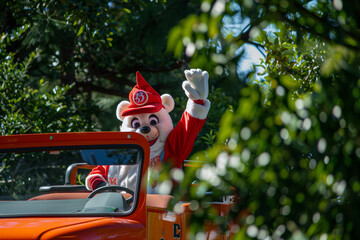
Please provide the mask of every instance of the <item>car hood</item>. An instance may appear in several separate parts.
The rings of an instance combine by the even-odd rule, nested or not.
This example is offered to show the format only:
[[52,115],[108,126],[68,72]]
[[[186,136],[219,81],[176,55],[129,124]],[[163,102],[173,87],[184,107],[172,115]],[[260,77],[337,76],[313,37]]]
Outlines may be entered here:
[[[30,217],[28,218],[6,218],[0,219],[0,239],[5,239],[9,240],[14,239],[51,239],[56,237],[72,239],[89,239],[89,236],[95,236],[100,239],[106,239],[110,237],[108,232],[112,232],[112,237],[126,237],[130,234],[134,234],[141,239],[144,234],[145,236],[145,229],[142,224],[134,220],[118,218],[94,217],[47,217]],[[135,236],[131,235],[130,239]]]

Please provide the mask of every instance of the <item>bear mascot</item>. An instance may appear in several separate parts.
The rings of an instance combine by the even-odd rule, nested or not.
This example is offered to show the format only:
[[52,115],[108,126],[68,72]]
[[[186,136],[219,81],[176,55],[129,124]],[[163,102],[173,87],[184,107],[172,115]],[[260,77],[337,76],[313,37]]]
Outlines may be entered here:
[[[131,91],[129,95],[129,101],[121,101],[117,107],[116,116],[122,123],[119,131],[126,132],[136,132],[141,134],[149,141],[150,148],[149,171],[154,170],[159,170],[161,164],[167,161],[172,161],[172,167],[181,168],[183,162],[188,156],[191,153],[196,137],[204,124],[210,107],[210,103],[207,99],[208,95],[208,73],[199,69],[193,69],[189,70],[185,70],[185,76],[187,80],[183,82],[182,86],[188,98],[186,109],[176,127],[173,127],[173,123],[169,114],[173,109],[175,104],[173,98],[168,94],[159,95],[145,80],[138,71],[136,77],[137,84]],[[90,172],[86,179],[86,188],[91,191],[97,188],[108,185],[116,185],[135,190],[136,169],[129,166],[105,166],[99,165]],[[156,184],[152,184],[148,182],[148,193],[157,193]]]

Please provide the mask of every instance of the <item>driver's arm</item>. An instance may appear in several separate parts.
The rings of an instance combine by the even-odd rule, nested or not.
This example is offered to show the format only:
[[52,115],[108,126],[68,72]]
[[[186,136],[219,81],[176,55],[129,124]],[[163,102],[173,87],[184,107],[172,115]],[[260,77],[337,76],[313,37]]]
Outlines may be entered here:
[[107,185],[107,177],[109,166],[99,165],[93,169],[87,177],[85,181],[86,188],[90,191],[92,191],[96,189],[97,188]]
[[91,185],[93,190],[94,190],[100,187],[106,186],[108,184],[102,180],[102,179],[98,177],[94,177],[89,180],[90,184],[90,187]]

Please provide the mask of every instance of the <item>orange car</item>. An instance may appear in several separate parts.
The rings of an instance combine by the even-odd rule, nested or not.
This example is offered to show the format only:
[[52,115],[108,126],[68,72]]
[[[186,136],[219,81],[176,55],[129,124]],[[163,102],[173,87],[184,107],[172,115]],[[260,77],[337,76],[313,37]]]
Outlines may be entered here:
[[[165,195],[146,194],[147,169],[150,149],[148,143],[144,137],[136,133],[112,132],[95,132],[91,133],[73,133],[39,134],[0,136],[0,183],[0,239],[151,239],[186,239],[189,218],[192,212],[189,208],[189,203],[183,202],[180,213],[171,212],[166,208],[168,201],[173,197]],[[131,167],[137,169],[135,190],[117,186],[107,186],[99,188],[92,192],[87,191],[83,183],[88,172],[96,165],[111,165],[113,164],[123,167]],[[216,226],[208,225],[207,239],[229,239],[229,234],[218,234]],[[230,207],[230,203],[213,203],[220,215],[226,214]]]

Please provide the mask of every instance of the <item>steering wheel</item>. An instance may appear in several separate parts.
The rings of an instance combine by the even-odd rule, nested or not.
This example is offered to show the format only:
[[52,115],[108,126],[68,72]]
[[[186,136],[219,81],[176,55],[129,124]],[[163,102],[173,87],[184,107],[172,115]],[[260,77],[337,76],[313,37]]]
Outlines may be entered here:
[[93,197],[97,194],[102,192],[109,191],[116,192],[117,190],[121,191],[125,191],[125,192],[130,194],[132,196],[124,201],[129,204],[133,202],[134,196],[134,192],[131,190],[127,188],[120,186],[112,185],[108,185],[110,186],[104,186],[96,189],[91,193],[88,196],[88,198],[92,198]]

